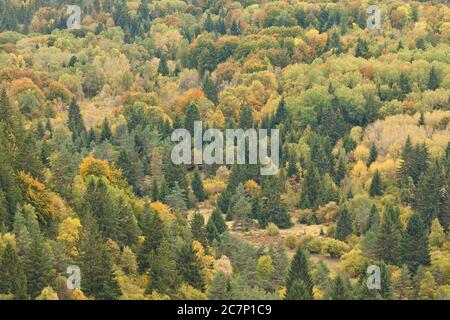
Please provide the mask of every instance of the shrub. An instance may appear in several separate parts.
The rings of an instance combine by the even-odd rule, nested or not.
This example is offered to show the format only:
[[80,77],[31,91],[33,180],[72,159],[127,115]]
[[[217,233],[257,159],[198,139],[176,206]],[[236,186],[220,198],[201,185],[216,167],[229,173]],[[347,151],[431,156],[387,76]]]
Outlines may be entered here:
[[292,250],[293,250],[297,247],[298,243],[297,238],[293,235],[288,235],[285,240],[285,243],[286,247]]
[[279,234],[279,229],[274,223],[270,223],[268,224],[266,229],[269,235],[271,236],[275,236]]

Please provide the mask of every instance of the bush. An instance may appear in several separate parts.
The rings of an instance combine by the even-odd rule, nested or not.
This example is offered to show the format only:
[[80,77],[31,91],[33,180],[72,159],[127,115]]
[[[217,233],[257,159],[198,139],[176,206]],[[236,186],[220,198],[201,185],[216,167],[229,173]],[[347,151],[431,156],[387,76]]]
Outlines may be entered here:
[[268,224],[266,229],[269,235],[271,236],[275,236],[279,234],[279,229],[274,223],[270,223]]
[[322,242],[322,252],[330,255],[330,257],[335,258],[340,258],[342,255],[350,250],[350,247],[344,242],[338,240],[332,239],[328,239]]
[[297,247],[298,243],[297,238],[293,235],[288,235],[285,240],[285,243],[286,247],[292,250],[293,250]]
[[323,239],[321,238],[314,238],[310,241],[309,241],[306,247],[307,250],[311,253],[316,254],[321,252],[322,245]]

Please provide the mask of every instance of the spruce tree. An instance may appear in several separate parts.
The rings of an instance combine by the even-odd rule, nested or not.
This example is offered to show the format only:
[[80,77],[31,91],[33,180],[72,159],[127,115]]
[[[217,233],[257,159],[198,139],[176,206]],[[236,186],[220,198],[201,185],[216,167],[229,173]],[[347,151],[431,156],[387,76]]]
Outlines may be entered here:
[[403,94],[407,94],[411,92],[412,91],[410,83],[408,78],[404,72],[403,71],[400,75],[399,82],[400,88]]
[[75,96],[71,101],[69,105],[68,118],[68,127],[72,133],[72,137],[73,141],[77,141],[76,140],[81,138],[83,133],[86,133],[86,130],[82,116],[80,112],[80,109],[75,98]]
[[420,264],[425,266],[430,264],[430,257],[429,253],[427,229],[420,217],[416,212],[409,219],[405,232],[403,236],[401,250],[401,257],[402,263],[406,265],[412,273],[416,273]]
[[195,288],[201,291],[203,291],[205,287],[205,283],[203,275],[203,270],[202,265],[191,242],[186,244],[182,245],[177,254],[176,261],[177,265],[177,269],[183,281]]
[[436,90],[439,86],[439,79],[437,73],[437,72],[434,66],[432,66],[429,74],[428,85],[429,86],[427,86],[429,90]]
[[204,189],[202,179],[199,170],[195,170],[193,176],[191,184],[192,190],[194,194],[198,201],[202,201],[206,200],[207,197],[205,192]]
[[15,299],[22,300],[27,298],[27,283],[26,278],[23,267],[20,262],[16,252],[12,244],[11,243],[7,243],[0,256],[0,294],[13,294]]
[[228,298],[228,294],[229,280],[227,275],[222,271],[219,271],[214,274],[210,288],[209,288],[207,293],[210,300],[225,300]]
[[190,224],[191,228],[191,231],[193,239],[199,241],[205,248],[208,244],[207,240],[207,236],[206,231],[204,225],[205,223],[204,218],[199,212],[195,212],[193,216]]
[[403,231],[399,216],[399,210],[389,205],[387,205],[384,210],[383,219],[381,224],[377,231],[374,246],[374,253],[377,258],[382,260],[389,264],[398,264],[401,252],[401,240]]
[[331,300],[352,300],[352,297],[351,288],[349,288],[349,284],[339,275],[337,275],[330,283],[326,295],[327,298]]
[[158,67],[157,72],[162,75],[165,76],[169,75],[169,70],[167,62],[167,58],[166,57],[163,53],[160,58],[159,64]]
[[351,234],[352,234],[352,228],[353,222],[347,208],[344,206],[340,211],[337,222],[336,227],[336,229],[335,238],[342,241],[345,241],[347,237]]
[[100,142],[108,141],[112,142],[112,134],[110,126],[107,118],[105,117],[103,122],[102,124],[102,128],[100,138]]
[[370,151],[369,157],[366,164],[368,168],[374,162],[375,162],[378,156],[378,152],[375,144],[373,143],[372,143]]
[[111,300],[118,299],[122,293],[121,289],[114,273],[112,259],[99,233],[95,219],[88,213],[83,220],[83,230],[80,237],[79,251],[80,253],[80,266],[82,277],[81,286],[82,292],[99,300]]
[[319,173],[315,166],[310,165],[307,170],[302,187],[300,194],[300,208],[306,209],[307,208],[313,209],[317,209],[321,202],[321,190],[322,186],[320,178]]
[[378,196],[382,195],[382,185],[381,176],[378,170],[376,170],[371,182],[370,186],[369,191],[370,196],[375,197],[373,196]]
[[192,103],[186,108],[184,123],[184,128],[190,132],[191,136],[195,135],[194,134],[194,123],[195,121],[199,121],[201,120],[200,115],[200,113],[196,104]]
[[308,262],[306,258],[305,253],[299,248],[298,248],[292,260],[286,283],[286,300],[313,300],[313,282],[309,270]]
[[151,198],[154,202],[159,200],[159,191],[158,184],[156,179],[153,179],[152,183],[151,194]]
[[178,184],[178,182],[176,182],[174,187],[172,191],[165,197],[165,201],[172,209],[173,210],[177,212],[185,213],[187,209],[186,200],[187,202],[186,196],[184,190],[182,190]]
[[141,224],[142,234],[144,236],[144,240],[140,249],[138,252],[138,257],[139,269],[141,272],[147,270],[149,266],[149,255],[160,247],[166,236],[166,229],[164,224],[159,215],[151,210],[148,204],[146,204],[144,209],[143,216]]

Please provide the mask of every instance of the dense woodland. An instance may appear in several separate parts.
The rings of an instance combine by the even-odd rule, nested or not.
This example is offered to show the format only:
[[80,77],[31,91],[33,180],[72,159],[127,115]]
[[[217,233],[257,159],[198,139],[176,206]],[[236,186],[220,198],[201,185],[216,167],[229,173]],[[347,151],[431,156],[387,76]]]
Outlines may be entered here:
[[[334,299],[450,299],[450,8],[446,0],[422,1],[291,0],[287,1],[249,0],[134,0],[0,0],[0,299]],[[276,128],[280,130],[280,170],[276,176],[260,176],[259,165],[174,165],[170,159],[172,130],[179,128],[193,129],[193,122],[201,120],[207,128]],[[382,11],[382,29],[367,30],[367,5],[376,3]],[[81,30],[67,30],[67,3],[81,6]],[[368,265],[380,266],[381,289],[369,289],[366,284]],[[67,266],[81,267],[81,289],[67,288]]]

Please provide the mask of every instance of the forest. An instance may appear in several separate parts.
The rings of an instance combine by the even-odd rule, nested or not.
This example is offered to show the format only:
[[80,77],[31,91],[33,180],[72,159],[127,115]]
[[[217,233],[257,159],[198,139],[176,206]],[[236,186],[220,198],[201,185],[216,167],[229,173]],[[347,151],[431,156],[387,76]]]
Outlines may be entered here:
[[[446,0],[419,1],[389,0],[0,0],[0,300],[450,300],[450,6]],[[170,138],[176,128],[193,132],[197,120],[207,129],[279,129],[279,169],[275,175],[260,175],[260,164],[174,164],[170,155],[175,144]],[[370,4],[380,9],[380,26],[368,29]],[[68,21],[78,14],[67,7],[79,7],[80,24],[72,29]]]

